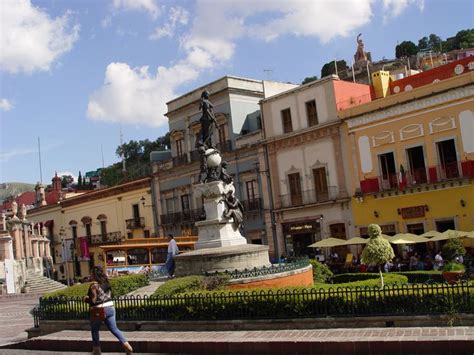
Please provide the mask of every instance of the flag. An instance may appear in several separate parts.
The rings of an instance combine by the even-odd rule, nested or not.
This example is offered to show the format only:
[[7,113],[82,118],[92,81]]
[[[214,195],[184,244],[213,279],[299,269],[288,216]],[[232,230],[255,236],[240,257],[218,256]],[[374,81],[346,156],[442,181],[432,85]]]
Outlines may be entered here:
[[407,185],[407,178],[405,170],[402,164],[400,165],[399,178],[399,186],[400,190],[403,190]]

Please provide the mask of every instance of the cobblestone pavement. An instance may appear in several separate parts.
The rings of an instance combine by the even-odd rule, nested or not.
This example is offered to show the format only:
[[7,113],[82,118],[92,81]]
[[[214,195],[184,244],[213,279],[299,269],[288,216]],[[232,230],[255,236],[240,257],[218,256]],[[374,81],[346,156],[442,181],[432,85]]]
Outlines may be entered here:
[[8,297],[0,297],[0,346],[11,343],[26,340],[27,336],[26,329],[33,327],[33,318],[30,312],[35,305],[39,302],[39,295],[28,295],[30,296]]

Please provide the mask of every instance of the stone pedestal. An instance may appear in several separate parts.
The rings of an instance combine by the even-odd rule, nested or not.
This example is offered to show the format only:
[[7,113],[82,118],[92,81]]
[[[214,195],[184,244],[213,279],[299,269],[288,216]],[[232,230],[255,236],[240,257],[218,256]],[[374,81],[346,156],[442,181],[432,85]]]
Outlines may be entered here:
[[207,183],[194,186],[195,194],[197,198],[204,197],[204,207],[206,215],[206,220],[197,222],[195,224],[199,231],[199,238],[195,246],[195,250],[242,245],[247,244],[246,240],[235,226],[232,219],[228,219],[223,216],[225,205],[223,201],[223,196],[230,191],[236,190],[232,184],[225,184],[220,181]]
[[175,272],[177,276],[197,275],[201,275],[207,272],[220,272],[258,268],[270,266],[268,251],[268,246],[262,245],[257,245],[248,244],[244,245],[232,246],[196,250],[175,256],[176,266]]

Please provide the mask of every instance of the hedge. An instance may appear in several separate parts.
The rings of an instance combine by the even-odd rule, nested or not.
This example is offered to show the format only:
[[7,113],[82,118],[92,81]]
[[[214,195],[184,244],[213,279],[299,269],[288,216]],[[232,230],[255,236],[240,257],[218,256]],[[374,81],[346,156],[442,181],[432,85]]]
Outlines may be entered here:
[[403,275],[407,277],[408,277],[408,282],[412,284],[421,283],[444,283],[445,281],[443,277],[442,276],[442,272],[440,271],[433,270],[431,271],[416,271],[402,272],[398,272],[395,274]]
[[334,275],[333,273],[328,266],[314,259],[310,259],[309,261],[312,266],[313,277],[314,281],[324,283],[332,282],[331,281]]
[[[417,285],[387,286],[382,290],[378,288],[335,289],[329,290],[305,289],[272,291],[266,290],[247,292],[224,291],[220,292],[200,292],[199,294],[144,298],[120,299],[116,301],[117,318],[121,320],[207,320],[230,319],[275,319],[338,316],[399,315],[473,313],[474,298],[472,286],[464,284],[459,286],[437,285]],[[86,319],[87,313],[83,304],[78,300],[48,299],[41,302],[40,319]]]
[[[117,297],[122,296],[141,287],[147,286],[149,283],[147,276],[143,274],[133,274],[131,275],[121,276],[119,277],[111,278],[110,281],[112,289],[112,293],[113,297]],[[42,298],[65,297],[83,297],[87,295],[89,287],[91,282],[81,284],[72,286],[71,286],[61,290],[44,294]]]
[[153,296],[172,296],[170,295],[210,290],[218,290],[222,288],[227,285],[230,276],[222,274],[223,275],[207,276],[208,277],[200,276],[189,276],[177,278],[169,280],[165,283],[156,289]]
[[[380,275],[375,273],[370,273],[368,274],[347,274],[335,275],[333,279],[333,284],[319,284],[319,283],[314,286],[317,288],[344,288],[367,287],[380,287]],[[385,285],[402,285],[408,283],[408,278],[403,275],[392,274],[384,274],[383,276]],[[359,277],[353,275],[363,275]],[[352,280],[354,281],[347,281]]]

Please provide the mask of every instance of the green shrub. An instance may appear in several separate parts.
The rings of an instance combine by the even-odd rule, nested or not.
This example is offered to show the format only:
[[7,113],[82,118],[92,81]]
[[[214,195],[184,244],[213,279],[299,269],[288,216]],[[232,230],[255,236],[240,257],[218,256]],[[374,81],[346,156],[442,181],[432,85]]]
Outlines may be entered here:
[[169,296],[177,294],[190,293],[200,291],[208,291],[221,289],[227,285],[230,277],[228,275],[220,274],[218,275],[210,276],[206,277],[202,276],[189,276],[172,279],[168,281],[156,289],[153,295],[156,296]]
[[442,283],[444,282],[444,278],[442,276],[441,271],[433,270],[429,270],[431,271],[414,271],[402,272],[398,272],[395,274],[403,275],[407,277],[408,277],[408,282],[411,284],[432,282],[433,283]]
[[[324,288],[337,288],[376,287],[380,287],[380,277],[378,273],[352,273],[347,274],[335,275],[333,279],[334,284],[330,285],[324,285],[318,284],[314,286],[317,288],[321,287]],[[394,273],[388,273],[384,275],[384,285],[402,285],[408,283],[408,278],[403,275],[398,275]]]
[[449,262],[454,261],[457,256],[464,256],[466,252],[466,251],[460,239],[461,238],[452,238],[447,241],[442,248],[442,254],[445,260]]
[[332,279],[334,275],[332,271],[329,268],[329,267],[322,263],[314,259],[309,259],[311,266],[312,264],[313,279],[317,282],[326,283],[331,282]]
[[[117,297],[122,296],[141,287],[143,287],[149,284],[148,278],[142,274],[134,274],[130,275],[122,276],[110,279],[112,290],[112,296]],[[89,287],[91,283],[89,282],[87,283],[81,284],[68,287],[62,290],[51,292],[44,295],[43,298],[63,297],[77,297],[81,298],[87,295]]]
[[187,277],[182,277],[171,279],[166,282],[156,289],[153,295],[156,296],[169,296],[182,293],[196,291],[201,289],[202,281],[204,278],[204,276],[185,276]]
[[449,262],[443,267],[443,271],[448,272],[456,272],[465,271],[465,269],[464,265],[459,263],[453,262]]

